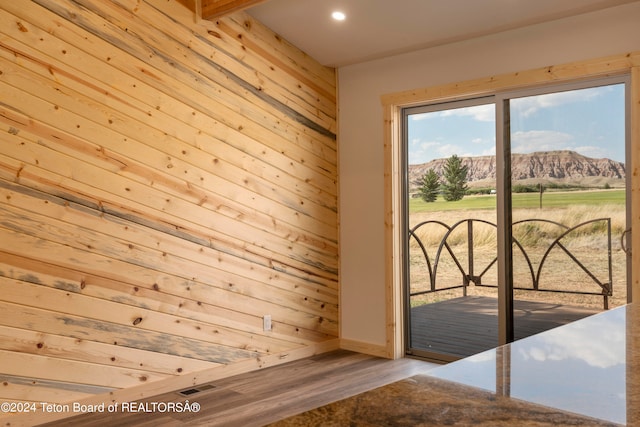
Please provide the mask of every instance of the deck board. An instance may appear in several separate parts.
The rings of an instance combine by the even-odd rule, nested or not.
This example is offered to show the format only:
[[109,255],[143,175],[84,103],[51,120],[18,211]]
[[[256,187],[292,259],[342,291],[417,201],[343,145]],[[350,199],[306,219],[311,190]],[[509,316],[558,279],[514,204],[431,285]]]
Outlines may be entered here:
[[[466,296],[411,308],[411,347],[425,352],[442,354],[450,358],[463,358],[496,347],[498,343],[498,334],[497,299],[483,296]],[[515,339],[521,339],[580,319],[599,312],[597,309],[522,300],[514,300]]]

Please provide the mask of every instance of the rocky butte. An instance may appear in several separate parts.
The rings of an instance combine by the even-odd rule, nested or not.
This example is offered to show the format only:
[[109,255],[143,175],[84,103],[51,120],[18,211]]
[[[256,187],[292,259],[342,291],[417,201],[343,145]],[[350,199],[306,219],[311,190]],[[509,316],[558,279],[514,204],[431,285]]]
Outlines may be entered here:
[[[570,150],[560,150],[558,151],[545,151],[526,154],[512,154],[512,179],[524,184],[535,183],[549,183],[566,184],[590,187],[601,187],[607,184],[612,187],[624,187],[626,172],[624,163],[605,158],[591,158]],[[496,174],[496,156],[478,156],[476,157],[461,157],[463,165],[467,165],[468,171],[467,179],[469,187],[495,186]],[[429,169],[433,169],[440,177],[447,159],[443,158],[417,165],[409,165],[409,175],[410,191],[416,188],[420,179]]]

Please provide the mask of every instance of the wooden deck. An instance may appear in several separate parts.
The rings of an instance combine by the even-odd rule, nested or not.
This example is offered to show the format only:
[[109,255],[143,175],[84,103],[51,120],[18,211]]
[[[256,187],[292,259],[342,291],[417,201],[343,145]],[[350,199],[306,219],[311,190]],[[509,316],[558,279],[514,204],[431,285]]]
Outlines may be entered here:
[[[466,357],[496,347],[498,343],[497,299],[483,296],[467,296],[416,307],[411,309],[411,348],[426,352],[443,355],[442,360],[449,360]],[[515,300],[514,307],[515,339],[519,339],[581,319],[601,311],[596,309],[555,304]]]

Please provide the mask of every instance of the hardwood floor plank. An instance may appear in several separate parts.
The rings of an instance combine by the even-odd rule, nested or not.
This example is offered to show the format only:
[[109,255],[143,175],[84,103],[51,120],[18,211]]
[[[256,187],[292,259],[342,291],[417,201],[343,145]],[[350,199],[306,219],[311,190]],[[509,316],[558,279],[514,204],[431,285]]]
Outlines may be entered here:
[[[187,422],[192,421],[202,422],[212,426],[242,425],[247,426],[259,426],[282,419],[283,410],[290,413],[299,413],[367,391],[398,380],[406,375],[408,366],[399,363],[394,365],[397,369],[384,367],[379,360],[362,361],[357,367],[352,366],[347,374],[342,368],[332,371],[330,375],[308,379],[300,379],[290,387],[268,393],[253,401],[249,401],[245,405],[220,412],[210,412],[206,411],[196,416],[190,415],[180,418]],[[413,363],[417,361],[404,358],[404,362]]]
[[119,413],[113,414],[87,414],[48,424],[45,426],[81,426],[86,427],[108,425],[131,426],[149,425],[158,426],[190,425],[225,426],[262,426],[281,419],[425,372],[439,365],[414,359],[390,360],[343,350],[332,352],[253,372],[209,383],[212,388],[186,397],[174,392],[150,398],[145,402],[197,402],[202,410],[196,413],[158,412]]

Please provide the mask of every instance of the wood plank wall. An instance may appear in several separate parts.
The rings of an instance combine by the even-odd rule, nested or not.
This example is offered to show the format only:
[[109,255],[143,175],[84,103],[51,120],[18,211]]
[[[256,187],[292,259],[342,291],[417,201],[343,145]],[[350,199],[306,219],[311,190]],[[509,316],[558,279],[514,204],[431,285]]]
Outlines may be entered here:
[[[93,395],[255,359],[257,369],[259,358],[316,346],[338,337],[338,284],[336,110],[335,70],[322,67],[242,12],[213,21],[196,22],[192,12],[175,0],[3,0],[0,11],[0,379],[0,401],[66,402]],[[273,331],[262,331],[265,313],[273,317]]]

